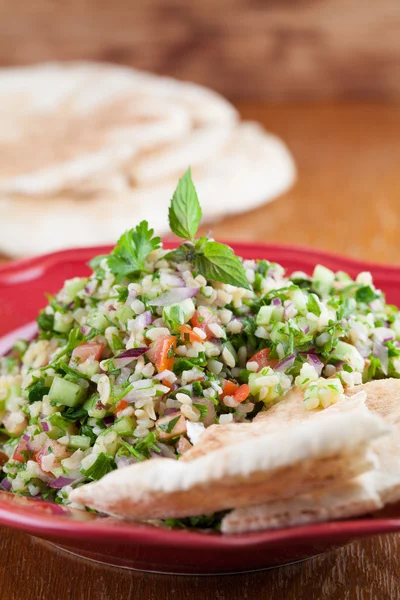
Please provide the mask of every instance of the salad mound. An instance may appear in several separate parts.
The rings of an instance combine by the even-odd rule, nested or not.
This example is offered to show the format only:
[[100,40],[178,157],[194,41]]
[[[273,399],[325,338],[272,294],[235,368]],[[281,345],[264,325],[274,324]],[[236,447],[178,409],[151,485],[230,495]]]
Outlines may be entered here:
[[[288,276],[280,265],[263,260],[240,260],[230,248],[207,237],[195,238],[202,214],[189,170],[180,180],[170,205],[169,216],[171,231],[184,240],[176,250],[167,251],[145,221],[122,235],[112,253],[91,260],[92,275],[68,280],[38,316],[38,335],[33,341],[18,341],[9,355],[0,359],[0,487],[7,491],[68,504],[72,488],[101,478],[110,471],[137,462],[165,456],[178,459],[197,442],[206,428],[214,424],[251,421],[258,412],[279,401],[293,385],[304,391],[304,408],[318,411],[344,398],[345,390],[375,378],[400,377],[400,316],[397,308],[386,304],[383,293],[375,288],[370,273],[360,273],[354,281],[344,272],[336,273],[317,265],[311,277],[299,271]],[[184,527],[215,523],[219,515],[174,523]]]

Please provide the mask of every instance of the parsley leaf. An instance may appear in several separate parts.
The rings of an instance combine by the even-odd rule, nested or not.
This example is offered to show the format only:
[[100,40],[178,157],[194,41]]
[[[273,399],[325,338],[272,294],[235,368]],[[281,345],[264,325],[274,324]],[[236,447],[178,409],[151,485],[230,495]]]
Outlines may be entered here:
[[116,246],[108,258],[108,265],[113,274],[117,275],[120,279],[137,273],[145,269],[145,260],[150,252],[160,247],[161,241],[159,237],[153,237],[155,231],[149,228],[147,221],[143,221],[134,229],[128,230],[120,237]]
[[193,401],[193,406],[194,406],[199,410],[200,414],[200,420],[204,419],[207,416],[208,412],[208,406],[204,404],[198,403],[194,403]]
[[113,457],[105,454],[106,453],[100,453],[92,464],[88,469],[80,469],[81,473],[91,480],[95,481],[100,479],[110,472],[115,469],[116,466]]
[[370,286],[361,286],[357,291],[355,296],[357,301],[367,303],[371,302],[379,296]]
[[241,287],[246,289],[250,289],[246,276],[244,268],[239,258],[234,253],[232,249],[225,245],[214,241],[207,241],[202,254],[197,254],[194,259],[193,263],[198,272],[208,279]]
[[54,322],[54,315],[45,313],[46,312],[43,312],[38,316],[37,321],[38,325],[41,330],[46,331],[51,331],[53,330]]
[[195,237],[202,217],[202,213],[196,190],[191,177],[190,167],[179,181],[172,198],[169,210],[169,224],[172,232],[180,238],[191,240]]
[[308,297],[307,306],[307,310],[312,313],[319,317],[321,314],[321,309],[316,296],[315,294],[311,293]]
[[50,388],[44,385],[44,378],[37,378],[27,389],[28,393],[28,397],[29,403],[33,403],[42,400],[44,395],[48,394]]

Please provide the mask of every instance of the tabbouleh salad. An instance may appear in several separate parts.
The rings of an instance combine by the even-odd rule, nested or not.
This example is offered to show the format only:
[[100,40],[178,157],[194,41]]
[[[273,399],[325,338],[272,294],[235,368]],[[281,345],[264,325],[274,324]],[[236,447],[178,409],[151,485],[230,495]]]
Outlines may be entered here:
[[[259,411],[278,401],[294,385],[303,390],[306,410],[321,409],[344,398],[345,389],[375,378],[400,376],[400,317],[397,307],[386,304],[383,293],[375,288],[370,273],[360,273],[355,280],[343,272],[336,273],[317,265],[311,277],[299,271],[288,276],[280,265],[263,260],[241,260],[228,247],[207,237],[195,238],[202,214],[189,171],[181,179],[171,202],[169,217],[171,231],[184,240],[175,251],[166,250],[145,221],[122,235],[112,253],[91,260],[92,275],[68,280],[38,316],[38,336],[32,341],[18,341],[8,356],[0,359],[0,487],[7,491],[67,504],[70,489],[103,477],[107,472],[137,462],[164,456],[178,459],[197,442],[205,428],[215,424],[250,421]],[[188,524],[199,525],[196,518]]]

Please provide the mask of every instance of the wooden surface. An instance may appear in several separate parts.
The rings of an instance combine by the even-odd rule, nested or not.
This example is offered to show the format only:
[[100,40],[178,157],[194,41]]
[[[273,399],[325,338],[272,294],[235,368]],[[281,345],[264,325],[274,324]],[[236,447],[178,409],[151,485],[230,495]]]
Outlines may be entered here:
[[32,0],[28,2],[0,0],[0,65],[31,63],[48,60],[89,59],[116,62],[196,81],[210,86],[226,94],[230,99],[351,98],[384,98],[400,96],[400,4],[398,0],[232,0],[107,0],[70,0],[62,3],[49,0]]
[[[332,105],[273,107],[240,105],[243,116],[260,120],[271,130],[284,137],[295,155],[299,170],[299,180],[295,187],[279,200],[254,212],[231,219],[212,228],[216,237],[285,242],[311,245],[345,254],[400,264],[400,107],[395,105],[342,104]],[[400,599],[400,536],[387,536],[352,544],[341,550],[298,564],[267,572],[229,577],[176,577],[141,574],[112,569],[79,560],[20,534],[0,529],[0,600],[157,600],[206,599],[213,600],[252,600],[256,598],[272,600],[329,600]]]
[[278,134],[286,141],[294,156],[298,167],[298,182],[286,195],[258,210],[232,218],[212,228],[214,236],[227,239],[256,240],[307,245],[380,262],[400,264],[400,104],[309,104],[289,106],[240,105],[243,118],[259,120],[272,132]]
[[268,571],[244,575],[203,577],[156,575],[115,569],[82,560],[61,551],[44,542],[0,528],[0,600],[223,600],[398,600],[400,596],[399,580],[400,572],[398,555],[400,536],[388,536],[349,545],[343,549],[300,563]]

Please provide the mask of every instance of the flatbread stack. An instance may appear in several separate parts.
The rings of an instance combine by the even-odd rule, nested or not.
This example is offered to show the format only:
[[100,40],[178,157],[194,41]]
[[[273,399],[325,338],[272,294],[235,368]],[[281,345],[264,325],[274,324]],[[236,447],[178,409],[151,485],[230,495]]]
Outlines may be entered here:
[[114,241],[124,230],[143,219],[150,219],[157,232],[162,233],[167,230],[167,206],[178,179],[190,164],[201,199],[205,219],[218,219],[229,213],[247,210],[274,198],[292,185],[295,175],[294,163],[284,144],[255,123],[241,122],[235,109],[219,95],[199,86],[126,68],[97,63],[56,63],[23,68],[0,68],[0,251],[16,255],[37,253],[74,246],[93,245]]
[[99,481],[78,488],[70,494],[71,500],[117,517],[138,520],[184,517],[229,510],[222,522],[222,532],[228,534],[271,529],[356,516],[379,510],[386,504],[400,501],[400,380],[389,379],[358,386],[349,391],[345,399],[323,410],[304,410],[301,392],[294,387],[279,403],[257,416],[252,423],[236,423],[209,426],[194,447],[179,460],[158,458],[112,472]]

